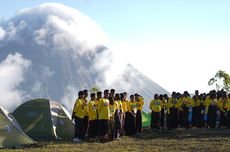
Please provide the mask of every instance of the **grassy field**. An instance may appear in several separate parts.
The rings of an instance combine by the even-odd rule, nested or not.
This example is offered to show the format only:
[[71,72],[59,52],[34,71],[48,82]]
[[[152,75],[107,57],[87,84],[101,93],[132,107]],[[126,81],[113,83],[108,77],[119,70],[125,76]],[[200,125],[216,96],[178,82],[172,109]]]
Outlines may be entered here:
[[139,151],[145,152],[152,151],[156,152],[161,151],[173,152],[184,151],[196,151],[198,152],[203,151],[207,152],[218,151],[226,151],[224,152],[230,151],[230,129],[186,129],[188,130],[181,129],[177,129],[177,130],[161,132],[159,133],[150,131],[146,129],[141,137],[123,137],[122,140],[118,140],[106,143],[101,143],[97,141],[89,142],[75,143],[71,141],[59,141],[39,142],[38,145],[30,147],[25,147],[22,149],[12,149],[0,150],[1,151],[45,151],[49,152],[68,151],[91,151],[98,152],[96,151],[105,152],[111,152],[109,151],[120,152],[134,151],[141,152]]

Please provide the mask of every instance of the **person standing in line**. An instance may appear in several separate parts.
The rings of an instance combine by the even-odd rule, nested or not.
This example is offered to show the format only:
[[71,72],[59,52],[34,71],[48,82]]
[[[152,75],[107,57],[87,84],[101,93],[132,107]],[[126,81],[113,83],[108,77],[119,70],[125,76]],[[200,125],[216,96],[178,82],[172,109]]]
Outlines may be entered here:
[[122,125],[121,120],[122,122],[121,118],[122,112],[122,108],[121,103],[120,96],[117,92],[115,95],[114,103],[115,103],[117,108],[115,112],[114,118],[115,120],[114,119],[115,123],[115,139],[120,140],[121,130],[121,123]]
[[84,89],[86,90],[83,90],[84,98],[84,105],[83,103],[84,109],[84,133],[83,131],[84,138],[87,137],[88,131],[88,124],[89,120],[88,113],[88,103],[87,99],[88,95],[88,90]]
[[123,114],[122,124],[121,127],[122,135],[126,135],[125,134],[127,130],[127,117],[126,116],[128,111],[127,106],[127,102],[126,97],[124,93],[122,93],[121,96],[121,103]]
[[73,141],[76,142],[80,142],[83,138],[84,140],[84,133],[83,135],[84,131],[84,95],[82,91],[79,91],[78,94],[78,98],[75,103],[74,106],[72,115],[72,119],[74,119],[75,125],[75,132]]
[[90,138],[96,138],[97,134],[97,110],[96,99],[96,95],[95,93],[91,93],[90,98],[91,96],[91,99],[89,103],[88,102],[89,117],[89,121],[88,136]]
[[217,101],[218,103],[216,93],[215,91],[211,91],[210,94],[210,99],[208,96],[207,98],[205,102],[206,102],[206,106],[207,120],[207,127],[211,128],[215,128],[216,127],[216,123],[217,113],[216,114],[217,108]]
[[101,142],[106,142],[108,139],[109,122],[110,117],[109,102],[108,98],[109,94],[109,90],[104,90],[104,97],[99,100],[98,103],[98,117],[99,115],[98,120],[98,134]]
[[160,127],[161,118],[162,102],[159,98],[158,94],[155,94],[154,97],[154,101],[153,99],[150,103],[150,108],[152,112],[151,115],[151,127],[152,131],[159,131]]
[[230,95],[229,93],[227,100],[225,104],[226,114],[227,116],[226,121],[226,125],[228,129],[230,126]]
[[114,125],[115,127],[114,123],[115,124],[114,120],[115,114],[117,108],[117,104],[114,102],[114,98],[115,97],[111,96],[107,99],[109,99],[109,107],[110,113],[109,126],[109,130],[108,137],[109,135],[109,140],[114,140],[115,138],[115,129]]
[[138,136],[143,132],[142,123],[142,110],[144,103],[144,99],[140,96],[141,95],[135,94],[135,98],[137,103],[137,107],[136,120],[136,131]]
[[136,131],[136,113],[135,115],[136,108],[136,104],[137,104],[135,100],[134,95],[132,95],[130,96],[130,100],[131,101],[127,102],[127,105],[128,111],[126,116],[127,120],[127,127],[126,134],[127,136],[131,136],[135,135]]

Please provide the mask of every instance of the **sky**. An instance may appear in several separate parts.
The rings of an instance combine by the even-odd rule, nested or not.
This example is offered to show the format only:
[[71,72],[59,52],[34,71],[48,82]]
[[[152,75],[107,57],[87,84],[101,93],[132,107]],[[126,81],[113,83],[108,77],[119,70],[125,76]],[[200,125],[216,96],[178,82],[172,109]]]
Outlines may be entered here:
[[185,0],[120,0],[113,1],[103,0],[70,0],[66,1],[62,0],[53,1],[37,0],[9,0],[1,3],[0,10],[0,22],[8,19],[13,16],[21,9],[38,5],[47,2],[57,2],[77,9],[88,16],[98,24],[107,35],[109,39],[108,43],[108,47],[114,51],[118,58],[122,60],[126,60],[147,76],[170,92],[175,91],[182,92],[186,90],[193,92],[197,89],[202,92],[206,92],[213,88],[208,86],[208,80],[215,75],[218,70],[223,70],[230,73],[230,63],[228,53],[230,49],[230,1],[226,0],[195,0],[191,1]]

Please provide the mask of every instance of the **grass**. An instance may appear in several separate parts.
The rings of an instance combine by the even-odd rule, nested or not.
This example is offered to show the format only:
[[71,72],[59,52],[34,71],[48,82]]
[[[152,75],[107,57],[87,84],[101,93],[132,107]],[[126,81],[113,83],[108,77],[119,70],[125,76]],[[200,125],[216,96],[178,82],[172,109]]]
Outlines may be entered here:
[[100,143],[96,141],[90,142],[75,143],[71,141],[55,141],[39,142],[39,144],[35,146],[31,146],[20,149],[5,149],[0,151],[14,151],[12,152],[19,151],[45,151],[50,152],[57,151],[76,151],[83,152],[88,151],[99,152],[108,152],[112,151],[117,152],[125,152],[134,151],[141,152],[139,151],[146,152],[151,151],[155,152],[162,151],[172,152],[185,151],[206,151],[210,152],[217,151],[230,151],[230,129],[186,129],[188,130],[182,129],[177,129],[177,130],[161,132],[160,133],[154,132],[149,131],[151,130],[145,130],[141,137],[124,137],[120,140],[113,141],[106,143]]

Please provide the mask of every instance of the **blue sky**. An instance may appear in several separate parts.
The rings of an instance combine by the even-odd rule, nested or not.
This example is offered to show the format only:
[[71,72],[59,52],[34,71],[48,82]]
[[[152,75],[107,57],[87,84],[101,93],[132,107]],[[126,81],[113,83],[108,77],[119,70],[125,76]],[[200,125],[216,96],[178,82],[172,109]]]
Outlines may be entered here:
[[230,61],[227,55],[230,48],[230,0],[137,0],[71,0],[66,1],[62,0],[53,1],[39,0],[9,0],[1,3],[0,10],[0,20],[4,20],[14,15],[19,10],[23,8],[30,7],[41,4],[45,2],[58,2],[77,9],[98,23],[101,28],[106,32],[110,40],[110,47],[117,51],[117,55],[123,54],[124,58],[129,61],[142,72],[161,85],[169,91],[179,91],[188,90],[191,92],[196,89],[204,91],[208,91],[207,81],[220,69],[230,73]]

